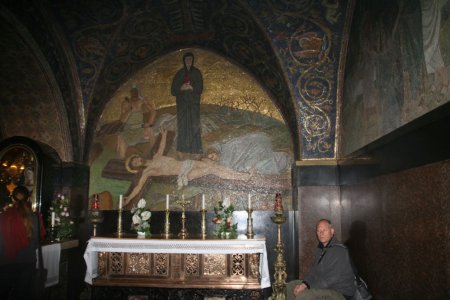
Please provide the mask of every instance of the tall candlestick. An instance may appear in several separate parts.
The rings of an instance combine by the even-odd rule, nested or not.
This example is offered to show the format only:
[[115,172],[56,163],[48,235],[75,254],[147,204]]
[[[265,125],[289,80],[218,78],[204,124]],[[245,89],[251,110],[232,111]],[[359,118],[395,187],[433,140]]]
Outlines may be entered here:
[[170,195],[166,194],[166,210],[169,210],[169,196]]
[[176,201],[177,203],[177,204],[181,205],[182,209],[181,222],[181,227],[182,227],[178,235],[178,236],[182,238],[186,238],[188,234],[185,224],[186,219],[185,212],[185,206],[191,203],[189,202],[191,201],[185,201],[184,197],[184,193],[182,196],[182,200],[180,201],[181,200]]
[[54,227],[55,225],[55,212],[52,212],[51,215],[51,227]]
[[123,197],[122,193],[119,197],[119,209],[122,209],[123,201]]
[[248,209],[251,209],[251,196],[252,195],[248,194]]
[[206,195],[202,194],[202,209],[205,209],[205,196]]

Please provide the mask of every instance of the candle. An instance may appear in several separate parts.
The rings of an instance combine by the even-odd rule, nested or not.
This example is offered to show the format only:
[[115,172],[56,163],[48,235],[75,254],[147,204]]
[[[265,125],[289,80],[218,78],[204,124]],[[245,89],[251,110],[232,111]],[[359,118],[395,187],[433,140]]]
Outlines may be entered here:
[[170,195],[166,194],[166,210],[169,210],[169,196]]
[[122,209],[123,200],[123,196],[122,193],[119,197],[119,209]]
[[248,209],[251,209],[251,196],[252,195],[248,194]]
[[206,195],[202,194],[202,209],[205,209],[205,196]]
[[54,227],[55,225],[55,212],[52,212],[51,215],[51,227]]

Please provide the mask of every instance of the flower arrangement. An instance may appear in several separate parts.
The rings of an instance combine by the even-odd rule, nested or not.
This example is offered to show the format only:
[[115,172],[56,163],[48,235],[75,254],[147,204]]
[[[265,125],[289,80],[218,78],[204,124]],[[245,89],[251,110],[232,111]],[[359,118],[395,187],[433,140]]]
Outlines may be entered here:
[[132,215],[133,213],[132,220],[132,227],[138,234],[145,234],[143,235],[148,236],[151,234],[150,230],[150,226],[149,221],[150,223],[151,212],[147,209],[146,208],[146,200],[142,198],[138,201],[137,207],[133,207],[131,210]]
[[56,239],[61,240],[66,239],[72,237],[74,224],[70,216],[69,209],[69,205],[70,201],[62,194],[58,194],[54,200],[53,200],[49,209],[50,212],[48,218],[48,223],[53,227],[55,227],[56,231]]
[[229,199],[227,198],[223,201],[219,201],[217,206],[214,207],[215,216],[212,220],[213,223],[217,225],[214,234],[216,237],[223,238],[235,238],[237,235],[237,223],[233,224],[233,218],[234,206],[229,203]]

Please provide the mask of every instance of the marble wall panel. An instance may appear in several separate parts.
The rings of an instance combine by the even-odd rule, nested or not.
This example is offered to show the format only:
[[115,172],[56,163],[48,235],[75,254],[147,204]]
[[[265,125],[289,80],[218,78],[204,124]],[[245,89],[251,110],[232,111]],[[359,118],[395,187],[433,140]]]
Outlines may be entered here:
[[343,225],[343,234],[360,273],[367,281],[371,289],[378,299],[448,299],[450,292],[449,278],[449,233],[450,213],[448,200],[450,192],[450,161],[446,161],[374,178],[361,184],[342,187],[343,219],[347,220]]

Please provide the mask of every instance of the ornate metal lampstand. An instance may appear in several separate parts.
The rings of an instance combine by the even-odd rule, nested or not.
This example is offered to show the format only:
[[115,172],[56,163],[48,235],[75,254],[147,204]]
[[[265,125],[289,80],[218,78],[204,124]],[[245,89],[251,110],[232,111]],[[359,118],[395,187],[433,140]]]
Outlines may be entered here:
[[273,300],[286,300],[286,280],[287,276],[286,269],[286,262],[284,256],[284,245],[282,240],[281,231],[281,225],[286,222],[286,217],[283,216],[283,208],[281,202],[281,195],[277,193],[276,197],[275,208],[275,215],[271,217],[272,222],[277,223],[278,239],[277,244],[275,248],[277,255],[276,260],[274,264],[274,276],[275,282],[273,286],[273,291],[272,296],[268,299]]
[[103,222],[104,217],[102,211],[98,209],[91,209],[89,213],[89,218],[90,220],[93,225],[93,234],[91,234],[95,237],[97,234],[97,225]]
[[184,199],[184,195],[182,195],[182,199],[175,202],[178,204],[182,206],[182,212],[181,223],[182,227],[178,235],[178,236],[182,238],[186,238],[188,235],[188,233],[185,224],[186,219],[185,212],[185,206],[191,203],[188,201]]

